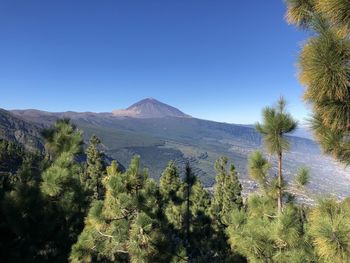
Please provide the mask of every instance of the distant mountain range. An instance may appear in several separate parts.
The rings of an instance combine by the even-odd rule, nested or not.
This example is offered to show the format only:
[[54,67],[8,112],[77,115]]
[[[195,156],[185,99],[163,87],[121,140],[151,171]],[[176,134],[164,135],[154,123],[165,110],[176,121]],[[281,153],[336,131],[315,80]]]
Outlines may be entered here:
[[[228,124],[194,118],[173,107],[152,98],[148,98],[140,101],[123,110],[118,110],[108,113],[78,112],[48,112],[36,110],[24,110],[0,111],[0,137],[15,140],[29,147],[42,147],[39,130],[60,118],[70,118],[79,128],[83,130],[86,142],[93,133],[99,136],[103,143],[102,147],[107,154],[126,166],[133,155],[140,154],[142,161],[142,165],[149,168],[151,176],[158,179],[169,160],[174,160],[182,168],[188,160],[190,162],[194,170],[206,186],[210,187],[214,184],[215,173],[213,166],[215,160],[222,155],[226,155],[232,160],[240,174],[246,192],[249,192],[257,187],[249,178],[246,172],[247,159],[250,154],[257,149],[263,149],[262,138],[251,125]],[[294,175],[299,166],[307,166],[311,168],[312,180],[307,194],[315,196],[326,193],[342,197],[350,194],[350,184],[349,171],[338,165],[331,159],[322,155],[317,143],[310,139],[293,136],[289,136],[292,145],[291,152],[285,155],[285,173],[289,179]],[[275,162],[272,156],[270,161]]]

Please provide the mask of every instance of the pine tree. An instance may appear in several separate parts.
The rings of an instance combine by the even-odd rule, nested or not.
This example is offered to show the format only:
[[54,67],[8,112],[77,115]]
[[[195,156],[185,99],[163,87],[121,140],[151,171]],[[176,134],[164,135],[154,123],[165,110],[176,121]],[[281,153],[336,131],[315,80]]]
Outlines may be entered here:
[[42,156],[27,152],[20,146],[14,143],[0,140],[0,174],[2,178],[0,197],[0,248],[1,260],[4,262],[40,262],[47,259],[44,248],[48,240],[43,229],[48,222],[43,211],[46,204],[42,198],[39,187],[40,179],[42,168],[41,162]]
[[260,151],[254,151],[250,156],[248,160],[248,172],[251,178],[257,182],[261,187],[265,192],[268,186],[269,169],[271,168],[271,164],[268,161],[263,155]]
[[231,163],[229,174],[225,181],[225,192],[223,201],[223,205],[224,215],[228,215],[231,210],[236,209],[241,209],[243,206],[243,200],[241,194],[242,190],[242,186],[238,178],[235,166]]
[[278,162],[278,179],[277,183],[278,187],[278,212],[281,213],[282,212],[283,182],[283,175],[282,171],[283,169],[282,165],[283,153],[289,149],[289,143],[285,135],[291,132],[296,129],[297,123],[290,114],[286,112],[286,102],[282,96],[275,107],[267,107],[263,109],[263,124],[257,123],[256,128],[262,135],[268,152],[272,154],[276,154]]
[[171,262],[188,262],[188,258],[187,253],[185,246],[185,217],[186,213],[185,192],[185,186],[180,178],[178,169],[173,161],[169,161],[168,165],[162,174],[160,181],[160,193],[163,201],[162,206],[164,213],[166,219],[168,224],[168,231],[167,238],[171,245],[168,252],[172,254],[173,258]]
[[43,197],[47,202],[45,207],[47,215],[51,217],[50,227],[55,229],[52,238],[51,248],[58,260],[61,257],[66,258],[71,246],[75,241],[83,226],[83,219],[85,215],[86,207],[83,188],[80,181],[81,167],[76,160],[77,155],[82,152],[82,133],[78,130],[67,120],[59,120],[54,127],[43,133],[46,137],[46,149],[50,156],[50,162],[47,168],[42,175],[42,181],[40,187]]
[[224,213],[223,208],[223,202],[225,191],[224,193],[225,187],[225,183],[227,175],[227,167],[228,158],[226,157],[221,157],[215,162],[214,167],[217,173],[216,177],[215,178],[216,182],[214,186],[214,193],[212,198],[211,209],[210,207],[212,217],[218,224],[223,225],[222,218],[223,218],[222,214]]
[[309,169],[305,167],[300,167],[297,172],[297,175],[295,177],[295,181],[298,187],[302,188],[309,183],[310,179],[310,176]]
[[45,140],[45,149],[48,156],[51,161],[59,157],[63,152],[68,152],[74,156],[82,152],[83,139],[82,141],[82,132],[77,129],[75,125],[71,124],[69,119],[59,119],[54,125],[53,127],[46,129],[42,130],[42,135]]
[[161,178],[160,179],[160,192],[165,200],[165,202],[176,202],[177,198],[177,194],[179,190],[181,185],[181,181],[179,175],[178,169],[176,167],[175,163],[171,160],[168,165],[162,174]]
[[231,212],[231,222],[227,230],[231,247],[247,258],[249,262],[317,262],[313,249],[305,232],[307,219],[303,207],[297,206],[291,201],[287,202],[282,213],[276,210],[276,200],[279,195],[279,185],[275,178],[271,178],[269,171],[271,165],[260,151],[256,151],[250,157],[248,163],[248,171],[251,177],[260,184],[262,191],[249,196],[246,206],[246,211]]
[[185,239],[184,245],[186,249],[189,256],[189,261],[192,262],[194,258],[190,256],[191,254],[191,226],[192,220],[191,201],[192,189],[194,184],[196,183],[197,179],[193,173],[191,168],[188,162],[186,164],[185,170],[185,174],[183,187],[184,191],[185,210],[184,219],[184,241]]
[[[206,261],[215,262],[230,262],[235,255],[229,249],[222,227],[220,231],[214,229],[210,212],[211,202],[209,192],[205,190],[202,184],[193,173],[189,164],[186,165],[185,176],[181,182],[178,172],[173,162],[170,162],[168,166],[163,173],[160,182],[160,191],[163,195],[165,215],[171,227],[168,237],[173,247],[172,253],[178,255],[174,257],[175,262],[202,262]],[[232,184],[237,183],[234,178],[235,173],[232,169],[231,174],[227,174],[225,190],[228,194],[227,198],[223,200],[223,203],[232,206],[236,205],[235,201],[239,200],[239,194],[236,195],[230,192]],[[231,199],[229,197],[236,197]]]
[[158,202],[159,191],[154,181],[148,179],[148,175],[147,170],[141,170],[139,157],[135,157],[125,173],[118,172],[117,166],[115,161],[107,170],[107,176],[104,181],[106,192],[104,199],[95,201],[92,206],[87,217],[84,230],[79,237],[78,241],[73,247],[70,259],[73,262],[117,261],[118,262],[167,262],[171,256],[167,253],[162,253],[162,249],[167,250],[165,235],[162,230],[162,221],[158,218],[160,206]]
[[230,225],[231,215],[234,211],[238,211],[243,208],[243,202],[241,194],[242,187],[237,177],[237,174],[232,163],[228,172],[228,161],[227,157],[220,157],[215,163],[214,167],[217,173],[215,180],[214,190],[209,211],[212,222],[212,231],[210,243],[210,249],[213,250],[216,255],[215,259],[219,262],[241,262],[242,258],[231,250],[228,243],[228,237],[226,231],[228,225]]
[[[169,225],[169,230],[168,237],[171,243],[174,244],[173,248],[172,253],[176,253],[181,254],[183,258],[187,257],[184,247],[183,238],[185,210],[185,206],[183,192],[184,187],[179,175],[178,169],[173,161],[169,161],[168,165],[162,174],[159,186],[162,199],[162,209],[164,212],[165,217]],[[175,262],[178,260],[182,260],[179,258],[174,258]]]
[[66,120],[57,122],[54,127],[44,132],[47,150],[50,155],[50,159],[42,161],[41,157],[25,153],[21,154],[21,163],[15,174],[12,189],[6,193],[1,205],[11,237],[7,241],[9,245],[6,255],[9,262],[62,262],[66,261],[72,244],[76,239],[82,228],[85,209],[82,189],[79,178],[80,166],[75,160],[76,156],[81,152],[82,139],[81,132],[77,130]]
[[82,133],[78,130],[67,120],[59,120],[53,128],[43,133],[44,134],[49,134],[45,139],[47,140],[46,145],[47,152],[51,155],[51,160],[53,161],[49,167],[43,172],[41,187],[43,193],[62,208],[68,212],[72,209],[73,210],[80,211],[78,200],[81,196],[79,196],[82,192],[79,175],[81,171],[80,165],[76,162],[75,158],[82,152]]
[[234,165],[231,165],[229,171],[227,171],[227,165],[228,161],[227,157],[220,157],[215,163],[215,168],[217,172],[216,180],[216,184],[214,186],[214,193],[212,199],[211,209],[211,213],[214,219],[218,221],[222,225],[227,225],[228,218],[232,210],[237,209],[241,209],[243,205],[243,201],[241,195],[242,188],[237,176]]
[[32,181],[38,182],[40,179],[40,173],[42,156],[38,153],[27,152],[24,148],[16,143],[0,139],[0,199],[2,199],[4,194],[14,189],[17,183]]
[[104,193],[104,189],[102,183],[102,181],[106,174],[106,167],[104,161],[104,155],[98,148],[98,146],[101,142],[97,136],[93,135],[90,139],[89,145],[86,150],[86,162],[82,179],[87,189],[87,193],[91,198],[93,200],[102,200]]
[[209,192],[205,190],[201,182],[196,180],[196,182],[192,185],[191,189],[190,200],[190,225],[189,227],[190,235],[187,236],[187,241],[189,244],[187,252],[189,256],[189,262],[203,262],[207,261],[211,262],[215,262],[216,256],[217,256],[212,246],[212,239],[214,232],[211,224],[211,220],[209,212],[210,204],[210,199]]
[[267,196],[252,195],[248,198],[247,211],[242,210],[232,214],[231,225],[227,228],[230,243],[232,248],[247,258],[248,262],[279,262],[283,263],[294,262],[315,262],[315,258],[313,254],[312,248],[308,243],[304,233],[304,229],[303,222],[300,217],[300,213],[296,207],[290,204],[286,205],[283,213],[277,216],[274,202]]
[[[270,170],[272,166],[270,162],[266,159],[260,151],[254,151],[250,156],[248,160],[248,173],[250,177],[260,185],[260,194],[264,195],[269,198],[274,200],[278,200],[279,194],[279,190],[280,186],[277,178],[270,176]],[[282,188],[286,187],[285,186],[284,182],[282,182]],[[283,192],[282,195],[285,196],[286,192]]]
[[343,163],[350,164],[350,141],[349,137],[350,117],[350,95],[349,91],[350,73],[349,63],[350,57],[350,4],[348,0],[290,0],[286,2],[288,7],[287,16],[288,22],[313,33],[302,49],[299,60],[299,77],[301,82],[306,88],[304,98],[308,104],[312,106],[313,112],[312,127],[316,138],[321,145],[324,151]]

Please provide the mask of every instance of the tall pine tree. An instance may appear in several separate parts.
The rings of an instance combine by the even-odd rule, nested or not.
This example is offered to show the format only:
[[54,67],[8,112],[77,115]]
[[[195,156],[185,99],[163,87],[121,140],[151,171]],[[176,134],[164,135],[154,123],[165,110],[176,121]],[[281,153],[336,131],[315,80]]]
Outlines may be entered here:
[[216,181],[214,188],[214,193],[212,199],[211,209],[211,213],[214,219],[222,225],[227,225],[231,211],[235,209],[241,209],[243,205],[243,202],[241,194],[242,188],[237,176],[234,165],[232,163],[228,172],[228,168],[227,170],[228,158],[226,157],[220,157],[215,163],[215,168],[217,172]]
[[101,142],[97,136],[93,135],[90,139],[89,144],[86,150],[86,161],[83,174],[82,176],[82,180],[84,184],[87,191],[87,195],[89,196],[91,200],[101,200],[104,195],[104,188],[102,182],[103,179],[106,175],[106,166],[104,160],[104,154],[97,148]]
[[265,145],[268,152],[277,156],[278,164],[278,178],[277,182],[278,190],[278,211],[279,215],[282,212],[283,200],[282,201],[283,193],[283,185],[284,183],[282,161],[283,159],[283,153],[289,149],[289,144],[288,140],[285,135],[295,130],[297,126],[297,122],[294,120],[290,114],[286,112],[286,102],[282,96],[275,107],[267,107],[263,109],[263,124],[257,123],[256,126],[257,131],[261,133],[264,139]]
[[52,235],[52,240],[48,244],[58,260],[62,260],[62,258],[66,258],[69,253],[71,245],[75,242],[83,226],[83,220],[86,210],[86,206],[83,187],[80,181],[81,165],[76,161],[77,155],[81,153],[83,141],[81,131],[74,126],[70,124],[69,120],[58,120],[54,127],[42,132],[46,141],[46,147],[50,162],[47,169],[42,173],[42,181],[40,187],[43,197],[47,203],[46,211],[52,218],[50,223],[50,227],[55,229]]

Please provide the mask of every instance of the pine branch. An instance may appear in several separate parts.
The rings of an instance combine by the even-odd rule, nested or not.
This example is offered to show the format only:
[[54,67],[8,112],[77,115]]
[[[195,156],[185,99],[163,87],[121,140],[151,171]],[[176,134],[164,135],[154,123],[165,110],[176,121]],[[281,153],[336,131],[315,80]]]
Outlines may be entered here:
[[[97,229],[97,232],[101,235],[105,237],[111,238],[114,239],[114,236],[102,233],[102,232]],[[117,253],[120,253],[129,254],[129,252],[124,250],[116,250]]]
[[97,230],[97,232],[101,235],[105,237],[108,237],[113,239],[114,237],[114,236],[102,233],[101,231]]

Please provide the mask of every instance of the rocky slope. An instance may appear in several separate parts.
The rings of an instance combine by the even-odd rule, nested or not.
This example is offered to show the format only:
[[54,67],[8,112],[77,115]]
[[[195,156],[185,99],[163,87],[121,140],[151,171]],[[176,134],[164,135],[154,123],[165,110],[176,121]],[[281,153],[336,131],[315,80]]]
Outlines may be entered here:
[[22,145],[27,149],[32,151],[36,151],[37,149],[41,150],[43,149],[43,145],[40,133],[42,127],[34,124],[28,121],[24,120],[12,113],[2,109],[0,109],[0,138],[8,140],[17,142]]

